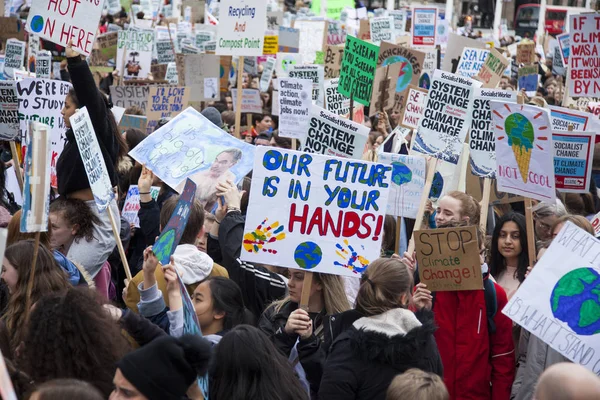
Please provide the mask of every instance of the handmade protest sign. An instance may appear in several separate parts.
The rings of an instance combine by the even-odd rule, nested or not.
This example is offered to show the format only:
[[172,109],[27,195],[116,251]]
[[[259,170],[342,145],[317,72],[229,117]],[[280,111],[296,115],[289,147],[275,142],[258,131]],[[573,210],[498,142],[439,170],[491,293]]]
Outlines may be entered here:
[[50,170],[51,148],[51,136],[50,127],[41,123],[30,121],[28,124],[28,128],[25,132],[25,142],[26,152],[23,167],[24,165],[23,205],[20,223],[20,232],[46,232],[48,228],[48,217],[50,190]]
[[399,120],[399,124],[405,127],[415,129],[418,127],[418,123],[424,110],[424,103],[428,91],[409,84],[408,88],[406,105],[403,109]]
[[311,64],[314,63],[316,52],[322,50],[323,46],[326,42],[327,29],[327,25],[326,21],[310,20],[302,20],[296,19],[294,22],[294,28],[299,30],[299,52],[302,56],[304,62]]
[[[140,199],[139,190],[137,185],[130,185],[125,200],[121,214],[121,217],[131,224],[134,224],[135,228],[140,228],[139,221],[138,212],[140,208]],[[160,191],[160,187],[152,186],[150,190],[150,196],[155,200],[157,199]]]
[[299,50],[300,32],[298,29],[280,26],[279,29],[278,52],[289,53],[298,53]]
[[420,8],[417,7],[413,8],[412,21],[412,46],[435,46],[435,39],[437,16],[437,8]]
[[596,373],[600,362],[600,350],[597,333],[600,329],[600,321],[597,311],[600,306],[600,302],[596,294],[600,288],[600,275],[598,271],[598,257],[600,253],[600,241],[571,222],[566,222],[560,232],[552,241],[549,247],[502,311],[508,317],[564,356]]
[[553,132],[552,137],[554,152],[554,172],[556,189],[563,192],[580,193],[588,193],[591,176],[595,136],[593,132]]
[[400,68],[396,81],[394,107],[394,111],[401,112],[406,103],[406,90],[409,84],[415,85],[419,85],[419,78],[422,72],[426,54],[422,52],[406,47],[385,42],[382,42],[380,48],[377,64],[378,67],[399,64]]
[[555,184],[553,162],[553,155],[550,118],[547,110],[535,106],[514,104],[491,100],[490,104],[495,132],[495,138],[497,169],[496,179],[499,190],[524,196],[542,201],[553,202],[555,198]]
[[370,26],[371,40],[374,44],[378,44],[383,41],[391,42],[395,42],[396,38],[396,33],[394,25],[394,20],[391,16],[389,17],[377,17],[373,18],[370,22]]
[[593,14],[588,14],[570,15],[570,49],[568,78],[569,80],[569,96],[575,97],[600,96],[600,38],[598,35],[600,20],[600,16]]
[[489,53],[488,49],[465,48],[460,59],[456,70],[456,74],[461,76],[468,77],[472,77],[478,74],[484,64]]
[[531,64],[535,63],[535,43],[531,42],[527,43],[521,43],[517,44],[517,64]]
[[216,54],[221,55],[254,56],[263,56],[264,33],[267,27],[266,3],[262,2],[253,2],[246,0],[224,0],[220,2],[220,10],[225,10],[225,12],[220,13],[217,34],[217,39]]
[[462,227],[415,231],[414,235],[416,254],[416,260],[419,266],[419,273],[420,281],[427,285],[427,289],[433,292],[442,291],[475,290],[483,289],[483,283],[477,236],[477,226]]
[[475,78],[483,83],[482,87],[487,88],[495,88],[500,81],[506,69],[510,63],[508,59],[507,59],[495,49],[490,49],[484,63]]
[[569,65],[569,61],[568,61],[570,53],[570,33],[564,33],[557,36],[556,37],[561,53],[563,57],[563,63],[565,66]]
[[386,165],[279,149],[259,146],[256,151],[250,195],[241,253],[242,260],[316,272],[359,277],[380,254],[382,231],[388,197],[392,167]]
[[465,78],[439,70],[435,70],[430,88],[425,101],[425,107],[422,117],[420,118],[413,144],[412,150],[418,153],[431,155],[449,162],[453,164],[457,164],[471,119],[471,110],[473,103],[474,90],[482,86],[480,82]]
[[375,115],[379,112],[393,108],[395,101],[395,97],[394,93],[396,78],[399,74],[401,69],[401,64],[396,63],[394,64],[377,68],[374,79],[369,110],[369,117]]
[[343,24],[339,21],[328,21],[328,27],[326,45],[343,45],[346,40],[347,33]]
[[160,64],[167,64],[175,61],[175,52],[173,48],[173,44],[170,40],[166,39],[167,40],[157,40],[156,42],[157,62]]
[[552,74],[555,75],[566,76],[566,70],[565,66],[563,62],[563,57],[559,47],[555,46],[553,51],[552,64]]
[[46,51],[39,51],[36,58],[35,71],[37,78],[50,79],[51,77],[51,56],[50,52]]
[[302,64],[302,55],[298,53],[278,53],[277,56],[276,66],[276,70],[277,78],[287,77],[289,72],[294,65],[298,65]]
[[517,103],[517,93],[513,91],[508,91],[497,89],[489,89],[477,88],[475,92],[472,110],[472,116],[469,134],[469,153],[472,173],[477,176],[488,178],[495,178],[496,174],[496,156],[494,132],[490,104],[490,100],[494,100],[503,101],[507,103]]
[[[243,89],[242,94],[241,113],[251,113],[262,114],[262,104],[260,96],[260,91],[256,89]],[[233,88],[235,89],[231,89],[232,96],[233,100],[237,98],[237,89]],[[235,100],[233,103],[233,111],[237,111],[236,110],[237,105]]]
[[19,104],[16,89],[16,82],[12,81],[0,81],[0,140],[15,140],[19,134],[19,121],[18,108]]
[[407,19],[406,10],[402,9],[403,10],[389,10],[388,15],[392,17],[394,21],[394,28],[397,36],[403,34],[406,30],[406,21]]
[[29,72],[35,72],[36,58],[40,49],[40,38],[35,35],[29,35],[27,45],[28,45],[27,50],[27,59],[26,66],[25,70]]
[[[353,0],[326,0],[325,2],[324,9],[326,18],[335,20],[341,18],[342,10],[346,7],[354,7],[354,3]],[[322,15],[321,12],[322,8],[321,1],[323,0],[313,0],[311,4],[311,10],[318,15]]]
[[[171,187],[175,188],[187,177],[191,177],[203,192],[208,192],[210,188],[214,188],[219,180],[225,178],[230,179],[237,183],[251,170],[254,156],[255,147],[239,140],[215,126],[200,113],[189,107],[139,144],[129,155],[142,164],[146,165],[154,174]],[[214,162],[220,153],[224,153],[226,169]]]
[[593,102],[589,101],[587,105],[587,111],[596,116],[600,116],[600,103],[598,102]]
[[86,56],[90,55],[95,40],[95,36],[103,7],[103,2],[98,1],[82,2],[75,1],[33,0],[30,8],[26,25],[27,32],[37,35],[44,39],[66,47],[73,41],[73,49]]
[[386,214],[392,215],[396,217],[416,218],[421,200],[423,190],[425,185],[426,169],[426,160],[421,156],[413,156],[381,152],[378,155],[378,162],[392,166],[392,172]]
[[551,116],[552,130],[555,131],[587,131],[598,127],[593,125],[600,125],[600,121],[597,121],[593,114],[556,106],[549,106]]
[[449,33],[448,45],[443,59],[442,70],[449,72],[455,72],[459,61],[462,56],[463,50],[466,47],[472,48],[485,49],[486,47],[485,43],[459,35],[453,33]]
[[96,43],[100,51],[99,54],[101,59],[107,61],[112,58],[115,58],[117,54],[118,38],[118,32],[109,32],[104,34],[100,35],[96,38]]
[[97,208],[101,212],[107,209],[115,196],[103,156],[86,107],[81,107],[70,119],[71,125],[90,185]]
[[267,60],[263,70],[259,84],[259,88],[261,92],[266,92],[270,85],[275,68],[276,64],[276,58],[270,56]]
[[339,78],[342,62],[343,61],[344,47],[343,45],[328,45],[325,47],[324,70],[324,79],[330,79]]
[[360,159],[365,150],[366,143],[369,132],[369,128],[331,113],[317,106],[312,106],[311,113],[311,117],[307,134],[302,144],[302,151],[340,157],[344,157]]
[[123,30],[118,32],[117,61],[117,69],[121,69],[124,65],[124,71],[122,74],[125,79],[135,79],[146,78],[150,70],[152,55],[152,50],[154,38],[154,31],[150,30]]
[[312,81],[312,102],[320,107],[324,107],[324,92],[323,88],[324,78],[324,70],[323,66],[317,65],[299,65],[292,65],[288,73],[288,77],[296,79],[304,79]]
[[219,79],[220,69],[219,60],[218,56],[205,54],[199,54],[195,55],[186,55],[184,59],[185,73],[185,86],[190,89],[190,101],[213,101],[220,97]]
[[284,78],[278,79],[279,101],[279,135],[283,137],[288,137],[298,139],[303,139],[307,133],[311,116],[310,112],[312,104],[311,99],[311,95],[313,83],[307,79],[301,79]]
[[326,80],[324,84],[325,92],[325,103],[327,111],[339,115],[344,115],[349,114],[350,106],[350,99],[346,97],[339,93],[337,89],[339,82],[339,78],[335,79]]
[[132,85],[130,86],[110,86],[110,93],[113,104],[125,108],[136,106],[142,109],[142,111],[146,112],[150,87],[149,85]]
[[120,121],[119,126],[120,131],[125,131],[129,129],[138,129],[145,133],[146,129],[147,123],[147,118],[144,116],[132,115],[124,114]]
[[418,82],[418,86],[424,89],[429,89],[431,83],[431,79],[434,70],[438,68],[438,53],[437,49],[431,49],[431,48],[424,52],[425,56],[422,67],[422,71]]
[[15,39],[8,39],[6,43],[4,59],[4,75],[9,79],[14,79],[14,70],[20,70],[24,67],[26,43]]
[[189,88],[183,87],[163,87],[151,86],[148,93],[148,109],[146,113],[147,119],[147,127],[146,132],[149,134],[153,132],[159,120],[163,118],[170,118],[180,113],[188,105],[190,94]]
[[52,188],[57,186],[56,173],[56,163],[60,154],[64,148],[66,127],[61,112],[64,105],[65,98],[72,86],[70,83],[57,80],[50,80],[31,78],[25,78],[17,83],[17,94],[19,98],[19,109],[20,129],[23,136],[27,130],[29,121],[37,121],[49,126],[49,130],[51,137],[52,154],[50,160]]
[[20,19],[16,17],[4,17],[3,14],[0,17],[0,43],[6,43],[8,39],[16,39],[21,41],[25,41],[25,31],[23,28],[22,23]]
[[379,47],[367,42],[358,39],[348,34],[346,42],[341,69],[338,89],[339,93],[353,99],[357,102],[366,106],[370,104],[372,88],[372,84],[375,74],[375,70],[377,66]]
[[537,91],[538,84],[539,80],[538,68],[537,64],[535,65],[529,65],[519,68],[518,73],[518,91],[525,89],[527,96],[533,97]]

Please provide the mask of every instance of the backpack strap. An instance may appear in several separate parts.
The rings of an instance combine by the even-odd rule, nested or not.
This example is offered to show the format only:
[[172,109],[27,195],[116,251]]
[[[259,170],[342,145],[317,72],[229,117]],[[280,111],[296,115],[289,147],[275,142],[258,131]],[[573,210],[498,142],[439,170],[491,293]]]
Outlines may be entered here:
[[486,308],[486,313],[488,325],[488,333],[493,335],[496,331],[496,326],[494,320],[498,308],[497,301],[496,293],[496,289],[492,280],[488,278],[489,279],[484,279],[484,293]]

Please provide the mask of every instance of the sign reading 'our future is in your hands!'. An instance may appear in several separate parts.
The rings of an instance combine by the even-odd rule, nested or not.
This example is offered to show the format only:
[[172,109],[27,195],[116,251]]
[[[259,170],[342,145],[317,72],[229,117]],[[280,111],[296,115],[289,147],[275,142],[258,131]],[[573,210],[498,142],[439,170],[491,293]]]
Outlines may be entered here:
[[263,56],[264,34],[267,27],[266,6],[266,2],[262,2],[254,0],[224,0],[220,2],[219,23],[216,44],[216,55],[249,56]]
[[65,46],[72,42],[75,50],[88,57],[91,52],[104,2],[100,0],[81,1],[71,0],[33,0],[30,8],[26,26],[28,32],[39,36],[43,39]]
[[338,275],[359,276],[367,270],[369,264],[380,256],[380,252],[392,167],[388,165],[259,146],[256,150],[250,195],[241,253],[241,258],[248,261]]

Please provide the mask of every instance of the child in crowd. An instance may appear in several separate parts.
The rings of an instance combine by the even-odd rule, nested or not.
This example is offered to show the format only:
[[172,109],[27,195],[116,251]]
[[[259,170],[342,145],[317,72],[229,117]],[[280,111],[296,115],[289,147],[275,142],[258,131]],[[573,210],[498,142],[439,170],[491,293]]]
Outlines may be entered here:
[[449,394],[441,378],[437,374],[425,372],[417,369],[411,369],[397,376],[396,376],[388,388],[386,396],[386,400],[449,400]]

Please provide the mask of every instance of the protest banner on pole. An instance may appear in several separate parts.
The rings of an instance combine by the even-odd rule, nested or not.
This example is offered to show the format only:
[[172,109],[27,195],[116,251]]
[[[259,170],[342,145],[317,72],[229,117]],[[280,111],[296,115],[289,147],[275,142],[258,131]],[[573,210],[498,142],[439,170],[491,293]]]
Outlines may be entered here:
[[478,74],[482,68],[489,54],[489,50],[485,49],[469,48],[465,48],[459,60],[456,72],[457,75],[470,78]]
[[146,133],[151,134],[156,127],[159,120],[163,118],[171,118],[183,111],[189,102],[190,92],[189,88],[183,87],[161,87],[151,86],[149,90],[147,99],[148,107],[146,112],[147,120],[147,126]]
[[70,1],[66,2],[53,0],[34,0],[31,4],[26,25],[26,31],[39,36],[43,39],[67,47],[73,41],[73,49],[87,57],[91,53],[103,7],[103,2],[98,1],[82,2]]
[[22,70],[24,66],[25,59],[26,43],[15,39],[8,39],[6,43],[4,58],[4,74],[6,78],[10,80],[14,79],[14,70]]
[[344,49],[344,44],[340,45],[328,45],[325,47],[324,68],[324,79],[330,79],[339,78],[340,74],[341,67],[343,59]]
[[561,192],[580,193],[585,193],[589,192],[589,188],[592,169],[595,134],[592,132],[555,132],[552,133],[552,139],[554,151],[554,172],[556,189]]
[[400,71],[400,64],[396,63],[388,66],[377,68],[374,79],[369,110],[369,118],[375,115],[379,112],[390,109],[394,106],[395,99],[394,92],[394,88],[393,84]]
[[269,88],[275,68],[276,64],[276,58],[272,57],[268,57],[262,73],[261,78],[259,82],[259,88],[261,92],[266,92]]
[[386,214],[392,215],[396,217],[416,218],[422,196],[423,189],[425,185],[426,171],[426,161],[424,157],[420,156],[413,156],[381,152],[378,156],[378,162],[392,166],[392,173],[387,206]]
[[582,229],[567,221],[528,277],[519,287],[502,311],[508,317],[568,359],[583,366],[596,373],[600,360],[600,349],[598,345],[597,334],[600,329],[600,320],[596,311],[600,305],[597,297],[593,294],[600,289],[600,276],[597,265],[597,258],[600,253],[600,242]]
[[414,7],[412,13],[412,46],[435,46],[435,41],[437,17],[437,8],[424,8]]
[[462,77],[439,70],[435,70],[431,86],[426,98],[424,112],[420,119],[412,145],[412,151],[433,156],[449,162],[453,164],[457,164],[468,129],[470,125],[473,102],[474,90],[481,86],[481,82]]
[[531,42],[527,43],[521,43],[517,44],[517,64],[531,64],[535,63],[535,56],[536,58],[535,51],[536,51],[535,47],[535,43]]
[[553,202],[555,198],[555,184],[553,162],[554,153],[552,147],[550,116],[548,111],[534,106],[518,104],[508,104],[504,102],[490,100],[490,104],[495,132],[495,141],[497,168],[496,176],[498,189],[504,191],[547,202]]
[[307,133],[311,116],[311,112],[312,104],[311,97],[313,82],[307,79],[301,79],[283,78],[278,80],[279,92],[279,135],[282,137],[287,137],[295,139],[304,139]]
[[26,152],[23,164],[24,170],[23,205],[20,223],[20,232],[46,232],[48,229],[48,220],[50,189],[50,173],[51,147],[51,130],[49,126],[38,122],[29,121],[28,128],[25,132],[25,142]]
[[51,79],[51,53],[48,51],[39,51],[36,58],[35,69],[36,78]]
[[316,153],[331,156],[343,157],[361,159],[364,152],[369,132],[369,128],[365,126],[331,113],[317,106],[313,105],[307,134],[302,144],[301,150],[310,153]]
[[344,95],[363,105],[368,106],[371,98],[372,86],[378,59],[379,47],[372,44],[360,40],[348,34],[341,68],[338,92]]
[[114,105],[125,108],[136,106],[146,112],[148,101],[148,96],[150,89],[150,85],[133,85],[129,86],[110,86],[110,92],[112,101]]
[[[379,257],[392,167],[364,161],[350,160],[313,154],[304,154],[293,151],[259,146],[256,151],[246,224],[241,256],[243,260],[317,272],[349,276],[360,276],[368,267],[369,263]],[[285,173],[288,165],[292,165],[293,172]],[[357,173],[343,173],[349,168]]]
[[[106,61],[113,59],[117,56],[118,36],[118,32],[110,32],[100,35],[96,38],[96,42],[100,51],[99,54],[101,58]],[[160,58],[160,52],[159,55]]]
[[64,105],[65,98],[72,86],[70,83],[57,80],[50,80],[31,78],[26,78],[17,82],[17,94],[19,98],[20,129],[23,136],[27,130],[29,121],[37,121],[49,126],[51,137],[52,153],[50,165],[51,171],[51,179],[52,187],[57,187],[56,170],[56,162],[64,147],[66,127],[61,112]]
[[6,140],[10,141],[14,140],[18,137],[20,124],[19,123],[19,117],[18,113],[19,101],[16,89],[16,82],[12,81],[0,81],[0,140]]
[[391,16],[389,17],[377,17],[373,18],[370,22],[370,27],[371,41],[375,44],[379,45],[383,41],[390,42],[394,43],[396,39],[396,31],[394,25],[394,20]]
[[324,108],[324,67],[319,65],[297,65],[297,64],[290,67],[288,74],[289,78],[308,80],[312,81],[312,103]]
[[471,123],[469,134],[469,151],[472,173],[477,176],[487,178],[495,178],[496,174],[496,156],[494,132],[490,104],[490,100],[495,100],[513,103],[517,103],[517,93],[513,91],[508,91],[497,89],[488,89],[478,88],[475,91]]
[[520,91],[524,89],[528,97],[533,97],[537,91],[538,85],[540,78],[537,64],[533,65],[527,65],[518,69],[518,90]]
[[465,47],[482,49],[486,49],[486,44],[482,42],[459,35],[453,33],[449,33],[448,43],[443,60],[443,63],[441,69],[448,72],[452,72],[456,70],[456,67]]
[[568,61],[570,53],[570,33],[567,32],[556,36],[561,53],[563,57],[563,63],[566,67],[567,66],[569,65],[569,61]]
[[156,42],[157,62],[160,64],[167,64],[171,62],[175,62],[175,51],[173,48],[173,44],[170,40],[166,39],[167,40],[157,40]]
[[[128,223],[133,224],[136,228],[140,228],[139,221],[138,212],[140,208],[140,199],[139,190],[137,185],[130,185],[124,203],[123,208],[121,212],[121,217],[127,221]],[[160,187],[156,186],[152,186],[150,190],[150,196],[155,200],[157,199],[160,191]]]
[[[262,104],[260,95],[260,91],[256,89],[242,89],[241,99],[242,99],[239,109],[237,102],[233,102],[233,111],[242,113],[246,114],[248,113],[253,114],[251,113],[261,114],[263,110],[262,108]],[[238,90],[234,88],[231,89],[232,97],[237,99],[238,95]]]
[[337,89],[339,84],[339,78],[335,79],[331,79],[325,80],[324,86],[325,90],[325,104],[327,111],[339,115],[344,115],[349,114],[350,110],[350,99],[346,97],[339,93]]
[[475,78],[483,83],[482,88],[495,88],[498,84],[506,69],[510,63],[508,59],[507,59],[495,49],[490,49],[483,65]]
[[255,2],[251,6],[248,3],[237,0],[224,0],[220,2],[220,9],[226,11],[219,14],[219,24],[217,29],[216,50],[216,55],[247,56],[263,56],[264,33],[267,27],[266,3]]
[[399,120],[399,125],[413,129],[418,129],[418,123],[423,113],[425,100],[428,91],[409,84],[407,91],[406,105],[402,110]]
[[419,273],[420,281],[427,285],[427,289],[433,292],[440,291],[476,290],[484,289],[479,254],[479,246],[477,236],[477,226],[467,226],[466,227],[420,230],[415,232],[414,236],[416,251],[416,261],[419,266]]
[[588,14],[570,15],[570,48],[568,77],[569,81],[569,96],[575,97],[600,96],[600,38],[598,35],[598,26],[600,18],[597,14]]
[[147,118],[144,116],[132,115],[124,114],[119,123],[119,128],[121,131],[125,131],[129,129],[138,129],[145,133],[147,125]]
[[213,101],[220,98],[220,90],[219,86],[220,68],[218,56],[205,54],[199,54],[195,55],[187,55],[184,57],[185,79],[185,85],[190,91],[190,101]]
[[[143,141],[129,153],[132,158],[149,168],[153,173],[172,188],[176,188],[186,178],[198,173],[210,173],[211,164],[221,152],[228,150],[231,157],[230,168],[222,175],[231,179],[237,183],[251,170],[252,166],[255,147],[235,138],[214,125],[200,113],[189,107]],[[216,183],[214,176],[209,180],[205,177],[205,184]],[[195,182],[201,187],[201,182]]]
[[152,50],[154,39],[154,31],[150,30],[124,30],[118,32],[117,61],[117,66],[123,66],[123,71],[119,71],[121,75],[125,80],[134,79],[142,79],[147,77],[151,68]]

